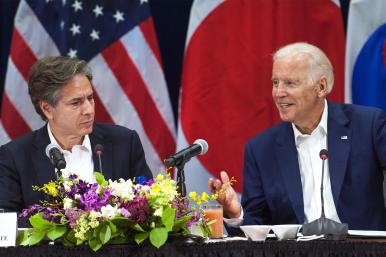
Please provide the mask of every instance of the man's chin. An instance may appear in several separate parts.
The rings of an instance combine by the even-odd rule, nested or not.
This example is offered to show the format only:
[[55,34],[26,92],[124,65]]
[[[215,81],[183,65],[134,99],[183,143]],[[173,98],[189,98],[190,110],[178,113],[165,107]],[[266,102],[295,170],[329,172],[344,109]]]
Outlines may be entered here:
[[284,122],[292,122],[293,120],[293,118],[291,116],[280,113],[279,116],[280,114],[280,119]]

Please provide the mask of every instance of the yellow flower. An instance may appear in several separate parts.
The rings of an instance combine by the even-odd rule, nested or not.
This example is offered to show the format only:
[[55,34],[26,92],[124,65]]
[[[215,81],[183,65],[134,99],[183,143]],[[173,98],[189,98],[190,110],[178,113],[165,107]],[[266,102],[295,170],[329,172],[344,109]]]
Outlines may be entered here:
[[209,195],[205,192],[203,192],[201,196],[201,200],[205,202],[208,202],[209,198]]
[[158,174],[156,178],[157,183],[158,182],[162,181],[164,177],[163,176],[162,174]]
[[56,182],[50,181],[49,183],[44,185],[44,187],[43,187],[46,192],[50,195],[54,197],[57,197],[58,195],[58,191]]
[[189,193],[189,198],[190,196],[191,201],[196,201],[197,195],[197,193],[193,191]]
[[152,187],[151,191],[152,191],[153,194],[156,194],[160,192],[161,191],[161,187],[157,184],[153,184]]

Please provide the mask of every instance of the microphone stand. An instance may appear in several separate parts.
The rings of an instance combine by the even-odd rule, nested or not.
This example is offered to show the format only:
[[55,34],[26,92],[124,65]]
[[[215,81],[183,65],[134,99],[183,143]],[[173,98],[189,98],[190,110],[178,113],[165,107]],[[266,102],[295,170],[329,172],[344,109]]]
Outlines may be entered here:
[[320,154],[322,161],[322,170],[321,189],[320,187],[321,195],[321,217],[309,223],[304,224],[302,227],[302,233],[304,236],[319,235],[324,235],[324,238],[332,240],[342,240],[346,238],[348,233],[348,224],[344,223],[340,223],[325,217],[323,189],[324,187],[324,169],[325,161],[328,157],[327,150],[321,150]]
[[[186,198],[186,187],[185,180],[184,167],[187,162],[192,158],[190,157],[185,154],[181,160],[173,166],[177,168],[177,173],[176,177],[177,183],[177,191],[185,202],[186,203],[188,203],[188,200]],[[205,239],[201,236],[195,235],[190,233],[185,235],[184,235],[180,241],[184,244],[201,244],[203,243]]]

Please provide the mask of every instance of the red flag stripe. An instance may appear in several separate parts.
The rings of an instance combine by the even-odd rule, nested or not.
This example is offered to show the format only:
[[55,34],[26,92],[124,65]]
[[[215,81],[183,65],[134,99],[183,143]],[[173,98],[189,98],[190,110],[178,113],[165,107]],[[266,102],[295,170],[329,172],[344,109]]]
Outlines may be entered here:
[[[31,132],[31,130],[24,120],[19,114],[12,103],[9,99],[6,93],[4,93],[2,103],[2,109],[1,116],[3,124],[4,129],[7,133],[10,138],[15,138],[27,133]],[[17,126],[14,125],[17,124]]]
[[144,35],[145,38],[148,44],[157,60],[160,66],[162,67],[162,63],[159,48],[157,43],[156,34],[154,28],[153,21],[152,17],[150,17],[140,24],[140,29]]
[[94,90],[94,94],[95,110],[95,121],[100,122],[109,123],[113,124],[114,123],[111,116],[110,115],[107,111],[100,98],[97,92],[97,91]]
[[[141,120],[146,133],[161,159],[164,158],[175,150],[175,141],[154,103],[142,79],[139,75],[132,61],[125,50],[124,46],[122,45],[121,41],[118,41],[102,52],[102,54],[110,68],[121,85],[123,89],[135,108]],[[157,129],[153,128],[157,125]]]
[[15,65],[26,81],[28,81],[28,78],[29,72],[32,66],[36,61],[36,58],[34,54],[31,49],[20,34],[18,30],[14,26],[13,33],[12,44],[10,54],[13,61]]

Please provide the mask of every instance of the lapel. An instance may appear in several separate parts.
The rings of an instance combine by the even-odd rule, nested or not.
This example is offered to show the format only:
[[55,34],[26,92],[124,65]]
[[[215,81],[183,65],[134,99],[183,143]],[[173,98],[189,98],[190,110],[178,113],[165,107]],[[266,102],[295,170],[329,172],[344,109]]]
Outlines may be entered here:
[[286,189],[294,211],[300,224],[304,222],[304,208],[302,188],[297,153],[297,148],[296,150],[294,135],[291,123],[285,122],[278,133],[278,136],[276,140],[276,159],[281,161],[278,161],[280,171],[285,184]]
[[338,202],[342,186],[346,171],[348,158],[350,149],[352,132],[351,128],[348,126],[350,121],[349,120],[342,110],[341,105],[335,104],[328,102],[328,124],[327,145],[329,153],[329,168],[330,178],[333,196],[335,205],[338,210]]
[[45,150],[46,147],[50,142],[47,129],[47,124],[35,132],[36,133],[33,142],[34,151],[31,153],[33,169],[36,171],[37,177],[38,182],[41,186],[51,180],[56,180],[55,170],[49,159],[46,155]]
[[99,144],[103,146],[103,152],[101,156],[102,167],[103,175],[104,175],[106,179],[113,179],[113,148],[112,143],[107,141],[105,138],[104,133],[100,126],[96,124],[94,124],[93,132],[90,135],[90,140],[92,149],[92,153],[94,166],[94,170],[100,172],[99,161],[99,159],[94,150],[96,145]]

